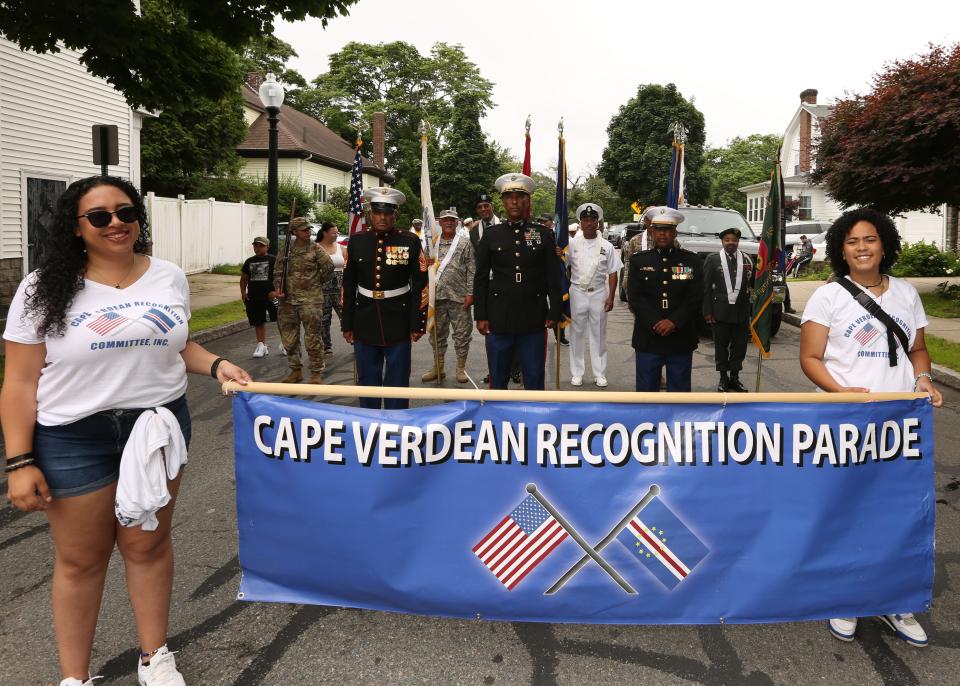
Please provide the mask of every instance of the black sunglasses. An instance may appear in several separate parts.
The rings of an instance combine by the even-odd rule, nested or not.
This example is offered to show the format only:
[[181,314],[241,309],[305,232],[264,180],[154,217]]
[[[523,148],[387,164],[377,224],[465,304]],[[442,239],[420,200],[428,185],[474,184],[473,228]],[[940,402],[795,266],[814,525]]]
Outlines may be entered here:
[[124,223],[130,223],[139,220],[139,210],[134,206],[126,206],[112,212],[104,210],[95,210],[79,216],[86,218],[90,224],[96,228],[105,228],[111,223],[113,215],[116,215],[119,220]]

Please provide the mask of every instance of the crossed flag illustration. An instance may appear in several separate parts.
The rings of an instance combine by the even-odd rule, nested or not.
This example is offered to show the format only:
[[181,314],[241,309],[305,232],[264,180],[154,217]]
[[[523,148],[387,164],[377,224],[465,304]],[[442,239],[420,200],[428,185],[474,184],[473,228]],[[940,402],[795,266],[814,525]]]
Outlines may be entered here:
[[584,555],[559,578],[544,594],[551,595],[556,593],[592,560],[629,595],[637,595],[636,591],[599,553],[616,539],[629,550],[634,558],[669,589],[676,588],[710,551],[707,547],[659,497],[661,490],[657,484],[652,485],[640,500],[596,545],[592,547],[532,483],[526,486],[528,496],[473,547],[472,551],[508,590],[515,588],[532,570],[569,537],[583,549]]

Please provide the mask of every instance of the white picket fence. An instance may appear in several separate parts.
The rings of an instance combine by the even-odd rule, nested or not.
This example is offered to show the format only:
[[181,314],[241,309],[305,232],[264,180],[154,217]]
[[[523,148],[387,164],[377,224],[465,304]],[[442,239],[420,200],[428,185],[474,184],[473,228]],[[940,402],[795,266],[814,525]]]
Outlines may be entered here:
[[252,255],[251,243],[255,236],[266,235],[267,211],[266,206],[216,201],[214,198],[189,200],[181,196],[174,198],[157,197],[151,192],[146,195],[146,205],[153,243],[153,255],[178,264],[187,274],[207,271],[217,264],[237,264]]

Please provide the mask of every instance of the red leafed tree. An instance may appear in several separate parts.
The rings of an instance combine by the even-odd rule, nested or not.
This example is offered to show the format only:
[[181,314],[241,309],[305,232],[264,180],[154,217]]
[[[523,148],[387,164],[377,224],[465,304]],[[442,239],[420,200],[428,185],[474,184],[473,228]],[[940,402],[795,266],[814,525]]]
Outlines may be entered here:
[[960,205],[960,47],[959,43],[951,47],[930,45],[930,52],[914,59],[895,61],[874,77],[872,91],[865,95],[853,95],[836,103],[831,116],[821,121],[821,138],[816,150],[816,164],[812,180],[825,184],[831,196],[844,206],[870,205],[881,211],[894,214],[911,210],[932,209],[942,204]]

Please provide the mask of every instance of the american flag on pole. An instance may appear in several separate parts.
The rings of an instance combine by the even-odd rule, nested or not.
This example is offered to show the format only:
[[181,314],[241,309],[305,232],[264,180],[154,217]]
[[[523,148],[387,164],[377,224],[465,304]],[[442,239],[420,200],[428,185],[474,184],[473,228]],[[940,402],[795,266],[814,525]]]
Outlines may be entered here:
[[514,510],[502,520],[473,548],[473,552],[507,589],[511,590],[558,546],[568,536],[567,532],[533,495],[528,495]]
[[365,230],[362,193],[363,189],[363,164],[360,149],[363,141],[358,138],[351,178],[348,213],[349,235]]
[[859,343],[861,347],[865,347],[867,345],[875,338],[879,335],[879,330],[870,323],[866,323],[854,337],[855,340]]
[[421,121],[420,127],[421,145],[421,196],[423,231],[423,254],[428,266],[428,294],[426,331],[433,331],[436,324],[435,319],[435,311],[437,272],[437,264],[432,264],[434,257],[434,237],[439,234],[432,204],[432,196],[428,160],[428,130],[426,122]]
[[89,329],[102,336],[107,334],[128,321],[127,317],[111,311],[103,314],[86,325]]
[[699,562],[703,560],[710,551],[706,546],[677,516],[669,507],[655,496],[626,526],[616,537],[631,552],[635,558],[662,583],[671,590],[689,575]]

